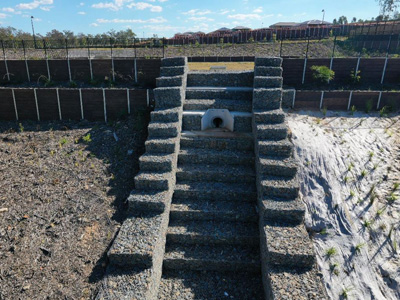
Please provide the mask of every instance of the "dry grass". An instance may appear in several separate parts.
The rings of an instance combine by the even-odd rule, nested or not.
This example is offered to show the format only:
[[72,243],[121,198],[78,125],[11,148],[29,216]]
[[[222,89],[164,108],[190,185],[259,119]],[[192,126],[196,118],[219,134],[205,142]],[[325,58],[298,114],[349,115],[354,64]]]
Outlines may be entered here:
[[254,68],[254,62],[212,62],[200,63],[197,62],[193,63],[189,63],[189,69],[192,71],[209,71],[211,66],[225,66],[227,71],[228,70],[232,71],[245,70],[253,70]]

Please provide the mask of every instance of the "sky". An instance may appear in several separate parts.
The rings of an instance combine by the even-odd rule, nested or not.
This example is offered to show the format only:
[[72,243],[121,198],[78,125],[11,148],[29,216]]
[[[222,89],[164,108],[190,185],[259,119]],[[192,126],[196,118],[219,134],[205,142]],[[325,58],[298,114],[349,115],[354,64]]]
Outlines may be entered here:
[[0,26],[11,26],[32,33],[30,17],[34,16],[35,31],[43,35],[52,29],[63,30],[71,30],[76,33],[94,34],[108,31],[112,29],[123,30],[130,28],[140,37],[150,37],[156,34],[160,37],[170,37],[177,32],[194,31],[210,32],[222,27],[232,28],[239,25],[254,28],[266,27],[277,22],[299,22],[314,19],[322,20],[323,16],[322,10],[325,10],[325,20],[331,22],[335,18],[345,15],[350,21],[354,16],[358,19],[370,19],[379,15],[379,6],[377,0],[281,0],[157,0],[0,0]]

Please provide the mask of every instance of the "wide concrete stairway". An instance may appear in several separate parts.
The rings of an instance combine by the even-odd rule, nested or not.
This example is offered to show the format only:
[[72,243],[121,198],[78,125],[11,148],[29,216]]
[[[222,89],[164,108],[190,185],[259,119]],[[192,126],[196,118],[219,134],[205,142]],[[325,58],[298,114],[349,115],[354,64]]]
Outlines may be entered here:
[[[252,132],[252,120],[253,72],[237,72],[233,73],[189,73],[183,110],[182,129],[175,188],[172,201],[163,266],[163,273],[159,290],[159,299],[263,299],[263,287],[262,283],[258,224],[256,178],[254,164],[254,142]],[[201,119],[206,111],[213,108],[228,109],[235,117],[234,133],[222,128],[215,128],[201,131]]]

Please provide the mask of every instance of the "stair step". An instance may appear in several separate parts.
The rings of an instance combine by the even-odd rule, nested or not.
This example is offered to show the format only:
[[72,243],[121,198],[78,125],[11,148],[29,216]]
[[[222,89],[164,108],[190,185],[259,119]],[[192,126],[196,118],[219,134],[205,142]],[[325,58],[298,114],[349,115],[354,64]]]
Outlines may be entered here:
[[259,160],[259,169],[262,175],[268,175],[288,177],[292,177],[296,175],[298,170],[298,165],[297,160],[291,157],[287,158],[277,157],[271,157],[260,155]]
[[251,222],[258,222],[258,216],[255,209],[255,204],[247,202],[240,202],[207,200],[200,201],[188,198],[189,199],[175,199],[172,204],[170,214],[170,218],[174,220],[217,220]]
[[175,154],[156,154],[146,153],[139,158],[139,162],[140,170],[142,171],[146,171],[167,172],[172,171],[174,163],[175,158]]
[[281,57],[256,57],[255,60],[255,66],[259,67],[260,66],[281,67],[283,60]]
[[229,138],[207,137],[203,137],[197,136],[191,137],[184,135],[180,139],[180,144],[182,148],[199,148],[203,149],[224,150],[239,150],[250,151],[254,149],[254,143],[253,139],[251,135],[245,136],[243,135],[239,138]]
[[254,79],[254,87],[257,88],[281,88],[283,83],[283,78],[278,76],[256,76]]
[[152,138],[159,137],[176,137],[179,135],[180,131],[180,123],[178,122],[171,123],[155,122],[151,122],[148,127],[148,131],[149,137],[154,137]]
[[284,221],[291,224],[300,224],[304,221],[305,209],[303,202],[298,198],[291,199],[277,198],[266,198],[261,201],[260,207],[264,220],[271,221]]
[[293,153],[293,144],[286,139],[285,140],[277,141],[257,141],[258,148],[258,152],[265,155],[270,156],[286,157],[290,157]]
[[177,151],[177,138],[150,138],[145,142],[146,152],[153,153],[173,153]]
[[303,224],[293,225],[282,222],[271,222],[265,221],[265,222],[261,231],[262,234],[261,239],[262,246],[266,251],[267,264],[270,265],[289,266],[305,268],[310,268],[314,265],[315,261],[314,247]]
[[254,111],[254,119],[256,123],[271,124],[277,124],[284,123],[285,121],[285,113],[280,109],[275,109],[277,110],[266,111],[262,110]]
[[298,178],[296,177],[288,179],[289,178],[274,176],[263,176],[261,179],[261,187],[264,197],[279,197],[289,199],[297,198],[299,191],[299,185]]
[[177,108],[166,109],[156,110],[152,112],[151,113],[151,121],[154,122],[180,122],[181,108]]
[[197,221],[175,220],[170,220],[169,226],[167,232],[167,242],[181,244],[196,244],[211,245],[215,244],[234,245],[259,245],[259,234],[258,225],[254,223],[233,222],[225,221]]
[[254,154],[252,151],[248,151],[220,150],[207,149],[195,148],[181,148],[178,159],[179,164],[190,163],[194,164],[207,162],[207,164],[214,164],[237,165],[254,165]]
[[252,101],[253,92],[253,88],[247,87],[186,87],[186,99],[224,99],[241,100],[245,100]]
[[186,66],[187,64],[187,57],[183,57],[184,56],[180,57],[175,57],[163,58],[161,61],[162,68],[163,67],[171,67],[182,66]]
[[207,161],[202,164],[185,164],[181,165],[177,168],[176,175],[177,181],[192,181],[199,182],[203,181],[220,182],[248,182],[250,183],[255,181],[255,173],[253,168],[245,166],[240,166],[230,165],[228,166],[212,164],[207,164]]
[[327,300],[331,298],[327,296],[323,282],[322,275],[316,265],[312,269],[308,269],[293,267],[267,266],[268,271],[265,275],[267,284],[266,285],[266,289],[270,291],[271,299],[304,299],[304,295],[308,295],[306,299],[313,300]]
[[[201,131],[201,124],[205,111],[188,111],[190,112],[185,111],[183,114],[183,118],[182,125],[184,131]],[[252,113],[230,111],[230,112],[234,119],[234,132],[248,132],[248,133],[252,132]]]
[[189,99],[185,100],[183,108],[186,111],[205,111],[209,109],[228,109],[229,111],[233,111],[252,112],[252,103],[247,100],[242,100],[220,99]]
[[231,71],[227,72],[220,73],[210,72],[188,72],[188,86],[203,86],[224,87],[228,86],[237,87],[252,87],[254,78],[254,71],[236,71],[234,72]]
[[256,66],[255,69],[255,76],[273,76],[282,77],[283,70],[282,67],[261,66]]
[[283,140],[287,138],[288,134],[288,129],[287,125],[284,123],[282,124],[276,124],[272,125],[258,124],[256,126],[256,131],[257,139],[260,140]]
[[251,202],[255,203],[257,197],[257,193],[255,184],[245,183],[231,183],[209,182],[178,182],[175,187],[174,194],[174,199],[185,199],[187,198],[199,200],[237,201],[240,202]]
[[260,300],[264,299],[263,285],[261,277],[261,274],[257,274],[244,272],[229,272],[207,271],[207,272],[187,270],[165,270],[162,275],[158,296],[157,300],[187,300],[204,299],[212,300],[229,299],[252,300]]
[[164,190],[164,191],[169,189],[172,188],[173,183],[174,179],[171,173],[171,172],[162,173],[150,172],[145,172],[141,171],[137,176],[136,175],[134,180],[135,184],[135,188],[141,190]]
[[156,86],[159,87],[173,87],[182,86],[184,81],[184,76],[180,75],[176,76],[170,77],[162,77],[156,78]]
[[187,66],[172,66],[168,67],[161,67],[160,70],[160,76],[163,77],[172,77],[184,75],[184,73],[188,70]]
[[163,265],[164,269],[177,270],[190,270],[213,271],[225,272],[232,271],[236,271],[259,272],[261,265],[258,247],[253,247],[236,245],[214,245],[211,247],[208,245],[185,245],[173,244],[167,246],[164,258]]

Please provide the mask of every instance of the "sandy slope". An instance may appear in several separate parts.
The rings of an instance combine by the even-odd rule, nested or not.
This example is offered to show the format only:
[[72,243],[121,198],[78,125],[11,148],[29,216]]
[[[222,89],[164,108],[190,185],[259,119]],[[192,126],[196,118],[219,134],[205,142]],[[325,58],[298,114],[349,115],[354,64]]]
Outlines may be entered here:
[[[394,184],[400,181],[400,118],[398,114],[383,118],[376,114],[355,113],[354,116],[346,112],[328,112],[326,119],[320,112],[302,112],[291,112],[288,117],[297,154],[301,164],[300,176],[303,199],[307,207],[306,222],[307,226],[314,234],[314,243],[320,267],[324,277],[329,295],[333,299],[345,299],[346,291],[349,299],[400,299],[400,226],[400,187],[394,191]],[[332,256],[327,256],[327,250],[334,247]]]

